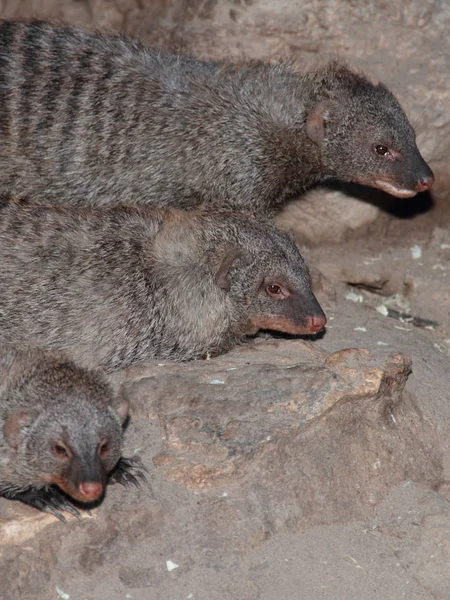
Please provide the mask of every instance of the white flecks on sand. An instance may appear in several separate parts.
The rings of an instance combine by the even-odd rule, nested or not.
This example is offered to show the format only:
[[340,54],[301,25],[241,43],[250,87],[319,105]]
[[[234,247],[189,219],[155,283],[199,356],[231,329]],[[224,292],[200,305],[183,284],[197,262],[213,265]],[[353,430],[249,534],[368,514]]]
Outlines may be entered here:
[[365,260],[363,260],[363,264],[366,265],[372,265],[376,262],[380,260],[381,260],[382,257],[380,253],[379,255],[375,257],[371,257]]
[[349,555],[347,555],[347,559],[348,558],[354,563],[356,568],[362,569],[361,565],[358,562],[355,558]]
[[170,572],[175,569],[179,567],[179,565],[170,560],[167,560],[166,563],[167,570]]
[[345,297],[346,299],[356,303],[361,303],[364,301],[364,297],[360,294],[357,294],[353,292],[349,292]]

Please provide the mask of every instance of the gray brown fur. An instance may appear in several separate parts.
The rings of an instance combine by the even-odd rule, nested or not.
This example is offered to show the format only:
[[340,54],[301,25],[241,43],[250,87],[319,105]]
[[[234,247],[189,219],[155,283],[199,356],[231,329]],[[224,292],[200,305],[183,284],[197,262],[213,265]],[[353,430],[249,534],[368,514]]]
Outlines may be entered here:
[[[26,24],[5,20],[0,27],[0,189],[18,195],[93,204],[120,203],[125,196],[128,202],[142,202],[184,208],[205,202],[264,211],[318,182],[333,178],[380,187],[400,196],[412,195],[432,185],[433,175],[416,147],[414,131],[396,98],[382,84],[375,85],[337,61],[312,72],[298,74],[285,65],[247,64],[231,66],[157,52],[117,35],[103,35],[37,21]],[[376,145],[385,145],[393,151],[389,156],[376,155]]]
[[[77,511],[70,501],[89,502],[102,496],[109,473],[115,472],[114,478],[123,483],[138,481],[132,472],[132,463],[121,458],[123,438],[122,423],[128,412],[128,406],[99,373],[91,372],[77,366],[61,353],[43,351],[36,348],[19,349],[1,342],[0,347],[0,495],[25,502],[40,509],[52,512],[61,517],[59,510]],[[83,495],[82,490],[86,484],[96,487],[94,497]],[[67,456],[58,455],[54,447],[59,444],[67,450]],[[106,442],[105,452],[100,453],[99,447]]]
[[[325,317],[311,290],[309,271],[292,239],[269,224],[245,214],[205,208],[187,211],[122,206],[93,209],[8,202],[4,200],[0,215],[0,254],[3,258],[0,273],[0,337],[12,343],[33,342],[47,347],[65,350],[76,361],[89,367],[102,367],[111,371],[149,358],[189,360],[223,352],[245,336],[262,328],[275,329],[291,333],[312,333],[324,328]],[[272,283],[279,284],[287,293],[278,300],[269,296],[265,288]]]

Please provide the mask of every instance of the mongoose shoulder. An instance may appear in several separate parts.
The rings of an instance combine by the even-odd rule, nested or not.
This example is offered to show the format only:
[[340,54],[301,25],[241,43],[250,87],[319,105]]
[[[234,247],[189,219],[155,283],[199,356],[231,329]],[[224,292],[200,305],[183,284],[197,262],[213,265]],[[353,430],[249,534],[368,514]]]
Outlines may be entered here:
[[217,354],[226,350],[245,336],[263,328],[295,334],[311,334],[323,329],[326,319],[311,289],[309,270],[293,240],[268,222],[240,211],[236,213],[208,207],[183,211],[132,206],[86,208],[19,203],[5,201],[0,211],[0,253],[3,259],[0,274],[0,337],[10,342],[34,342],[49,348],[63,349],[77,362],[93,368],[118,369],[139,361],[152,358],[186,360]]
[[128,414],[128,403],[116,393],[101,374],[78,367],[62,353],[29,347],[22,349],[0,342],[0,495],[10,499],[19,500],[46,512],[51,512],[63,520],[62,511],[79,514],[72,500],[82,504],[96,502],[103,496],[107,482],[112,480],[126,485],[130,483],[136,484],[144,477],[138,461],[122,458],[123,424]]
[[267,212],[314,183],[333,178],[373,186],[399,197],[409,197],[432,186],[435,177],[416,146],[414,131],[396,97],[382,84],[374,85],[366,77],[335,61],[324,67],[298,74],[287,65],[258,63],[231,65],[201,61],[152,50],[119,35],[104,35],[38,21],[26,23],[3,21],[0,25],[0,190],[18,194],[31,194],[37,199],[52,195],[54,200],[96,204],[119,203],[126,194],[129,202],[152,203],[183,208],[205,202]]

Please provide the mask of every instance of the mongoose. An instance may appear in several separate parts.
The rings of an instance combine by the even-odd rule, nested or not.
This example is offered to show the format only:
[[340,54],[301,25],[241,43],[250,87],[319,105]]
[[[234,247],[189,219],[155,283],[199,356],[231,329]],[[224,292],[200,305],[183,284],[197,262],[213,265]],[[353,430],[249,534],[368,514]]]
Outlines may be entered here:
[[121,459],[123,438],[122,425],[128,416],[128,402],[120,397],[106,381],[103,375],[78,367],[61,353],[33,348],[20,349],[0,342],[0,495],[10,499],[18,500],[62,518],[60,509],[78,515],[78,511],[71,501],[90,503],[102,497],[108,478],[123,484],[137,483],[144,473],[129,459]]
[[332,178],[373,186],[399,197],[409,197],[432,186],[435,177],[416,146],[414,131],[395,96],[381,83],[376,85],[338,61],[299,75],[286,64],[271,65],[260,63],[233,65],[201,61],[152,50],[119,35],[104,35],[38,21],[29,22],[3,21],[0,25],[0,190],[17,194],[80,203],[105,204],[126,201],[185,208],[205,202],[272,213],[281,203],[313,184]]
[[19,343],[28,342],[64,350],[77,362],[93,368],[100,367],[111,371],[149,358],[189,360],[223,352],[245,336],[261,328],[296,334],[312,334],[324,329],[326,319],[311,289],[309,271],[294,241],[263,219],[251,218],[244,211],[232,212],[210,207],[179,211],[145,206],[123,206],[96,208],[6,202],[0,210],[0,339]]

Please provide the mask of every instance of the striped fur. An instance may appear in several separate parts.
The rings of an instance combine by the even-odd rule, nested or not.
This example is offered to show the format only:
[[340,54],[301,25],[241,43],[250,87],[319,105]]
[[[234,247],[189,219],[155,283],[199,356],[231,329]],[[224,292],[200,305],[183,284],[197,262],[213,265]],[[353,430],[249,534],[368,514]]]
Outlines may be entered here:
[[[338,62],[299,76],[286,65],[244,64],[236,66],[204,62],[154,51],[118,35],[104,35],[40,21],[28,22],[4,21],[0,25],[0,191],[74,203],[102,204],[128,202],[156,203],[163,206],[190,207],[205,201],[264,212],[312,184],[333,177],[366,184],[414,194],[419,181],[431,181],[432,174],[416,147],[412,128],[395,97],[384,86],[374,85]],[[308,118],[322,106],[320,126],[326,127],[326,135],[316,139],[308,129]],[[397,160],[387,160],[373,152],[378,143],[393,148]]]

